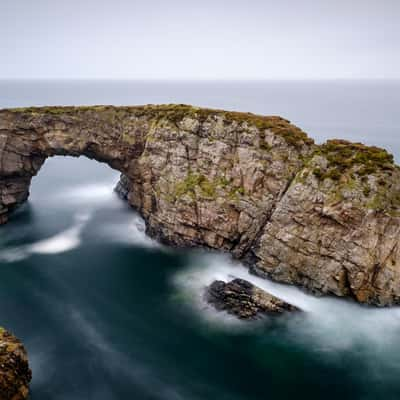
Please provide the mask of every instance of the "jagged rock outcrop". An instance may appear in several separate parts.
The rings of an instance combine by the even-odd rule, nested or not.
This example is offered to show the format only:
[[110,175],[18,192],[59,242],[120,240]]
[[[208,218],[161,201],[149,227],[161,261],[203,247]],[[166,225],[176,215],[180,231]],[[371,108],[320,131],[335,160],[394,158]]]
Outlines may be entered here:
[[268,314],[282,314],[286,312],[299,311],[298,308],[264,291],[246,280],[240,279],[235,279],[227,283],[220,281],[214,281],[211,285],[206,288],[205,298],[207,302],[211,304],[219,311],[225,311],[241,319],[256,319]]
[[36,174],[47,157],[58,155],[86,156],[108,164],[123,173],[118,189],[145,219],[148,233],[164,242],[179,246],[201,246],[228,251],[251,266],[255,273],[283,282],[300,285],[312,291],[352,297],[361,302],[379,305],[400,304],[400,171],[387,152],[378,148],[337,140],[318,146],[301,130],[280,117],[265,117],[249,114],[204,109],[181,105],[133,107],[52,107],[4,110],[0,111],[0,221],[6,222],[12,210],[28,198],[31,177]]
[[342,141],[329,141],[321,146],[298,174],[263,230],[259,240],[252,248],[253,271],[261,275],[267,275],[279,281],[301,285],[317,293],[330,293],[340,296],[351,296],[360,302],[381,305],[399,304],[400,290],[400,169],[393,164],[392,156],[380,149]]
[[24,400],[28,398],[29,390],[29,385],[31,378],[31,372],[29,368],[27,354],[21,342],[4,329],[0,328],[0,399],[5,400]]

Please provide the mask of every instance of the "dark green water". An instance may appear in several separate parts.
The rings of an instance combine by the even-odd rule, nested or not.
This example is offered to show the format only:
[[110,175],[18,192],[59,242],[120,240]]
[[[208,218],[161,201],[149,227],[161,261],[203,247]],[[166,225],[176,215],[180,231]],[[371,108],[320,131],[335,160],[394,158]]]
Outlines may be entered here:
[[[250,277],[246,269],[219,255],[173,251],[162,247],[145,236],[140,218],[112,193],[112,189],[118,178],[118,173],[94,161],[59,157],[48,160],[33,182],[30,200],[7,225],[0,227],[0,323],[18,335],[27,346],[33,371],[32,400],[201,399],[241,400],[278,399],[396,399],[400,397],[400,312],[399,308],[376,310],[329,298],[319,299],[306,295],[299,290]],[[307,312],[300,316],[249,324],[237,323],[226,315],[213,312],[201,300],[203,287],[215,278],[245,277],[303,308]],[[28,86],[3,86],[3,105],[79,102],[78,98],[88,96],[86,90],[67,98],[68,85],[61,91],[40,85],[31,93]],[[393,102],[400,97],[391,91],[386,104],[378,102],[385,96],[376,96],[373,106],[366,98],[360,109],[376,108],[377,114],[367,113],[370,125],[382,126],[380,134],[396,151],[399,137],[392,135],[394,123]],[[209,102],[224,107],[234,89],[228,86],[227,92],[215,91]],[[134,101],[128,101],[120,87],[121,103],[147,102],[148,91],[136,92]],[[357,137],[363,129],[358,118],[348,125],[349,137]],[[347,97],[337,87],[325,89],[340,105]],[[115,103],[114,97],[106,100],[92,87],[92,103]],[[324,111],[328,125],[335,119],[327,108],[321,108],[317,120]],[[289,98],[300,90],[289,86],[285,89]],[[379,142],[379,134],[365,137],[366,142]],[[175,90],[176,102],[185,101],[185,97]],[[298,114],[307,120],[307,106]],[[251,86],[240,89],[245,93],[251,92]],[[253,110],[249,99],[247,110]],[[324,102],[315,100],[314,107]],[[113,88],[105,86],[102,93]],[[267,85],[263,93],[267,99]]]

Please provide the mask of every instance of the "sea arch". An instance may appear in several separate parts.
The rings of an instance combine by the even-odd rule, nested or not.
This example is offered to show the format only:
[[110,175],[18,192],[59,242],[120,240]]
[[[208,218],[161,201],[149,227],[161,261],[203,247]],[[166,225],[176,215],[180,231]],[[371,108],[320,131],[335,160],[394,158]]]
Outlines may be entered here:
[[96,106],[84,107],[49,107],[0,110],[0,224],[7,221],[12,210],[27,200],[31,181],[47,158],[57,155],[84,156],[107,164],[122,173],[117,189],[146,220],[147,233],[167,243],[182,246],[201,246],[230,252],[250,265],[254,272],[280,281],[303,286],[316,292],[355,297],[358,301],[384,305],[400,302],[400,171],[393,161],[393,157],[384,150],[339,140],[318,146],[301,130],[283,118],[258,116],[253,114],[204,109],[183,105],[149,106],[131,107]]

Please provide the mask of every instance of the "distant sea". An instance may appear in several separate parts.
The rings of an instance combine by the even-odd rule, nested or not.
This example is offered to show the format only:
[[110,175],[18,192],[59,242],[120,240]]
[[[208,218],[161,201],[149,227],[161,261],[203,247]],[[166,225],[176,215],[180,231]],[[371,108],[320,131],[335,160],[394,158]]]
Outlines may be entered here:
[[102,104],[127,105],[181,103],[221,109],[252,112],[264,115],[279,115],[288,119],[299,126],[319,142],[332,138],[341,138],[385,147],[400,157],[400,134],[398,121],[400,105],[400,81],[370,80],[350,81],[344,80],[334,81],[215,81],[194,82],[154,81],[0,81],[0,107],[12,107],[50,105],[85,105]]
[[[357,399],[368,400],[400,398],[400,308],[373,309],[340,299],[313,297],[296,288],[281,285],[249,275],[245,268],[222,255],[165,248],[146,236],[142,219],[112,192],[119,175],[107,166],[84,158],[55,157],[47,161],[33,182],[30,201],[15,214],[9,224],[0,227],[0,323],[23,340],[28,350],[33,371],[32,400],[194,400]],[[400,81],[176,82],[88,81],[0,81],[0,108],[49,105],[184,103],[215,108],[283,116],[299,126],[319,143],[331,138],[341,138],[386,147],[400,162]],[[214,279],[229,279],[233,277],[245,278],[305,310],[304,314],[252,323],[240,323],[225,314],[215,312],[202,301],[204,286]]]

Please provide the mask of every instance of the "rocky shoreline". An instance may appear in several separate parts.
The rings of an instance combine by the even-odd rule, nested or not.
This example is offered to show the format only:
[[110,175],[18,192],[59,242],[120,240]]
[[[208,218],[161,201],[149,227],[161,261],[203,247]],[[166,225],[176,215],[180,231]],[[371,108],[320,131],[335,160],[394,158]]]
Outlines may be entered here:
[[[47,158],[58,155],[85,156],[108,164],[122,173],[117,190],[145,219],[147,234],[172,246],[203,247],[228,252],[247,265],[259,276],[302,287],[316,294],[328,294],[352,298],[358,302],[380,306],[400,304],[400,170],[389,153],[382,149],[340,140],[331,140],[319,146],[301,130],[283,118],[200,108],[184,105],[149,105],[132,107],[97,106],[83,107],[49,107],[0,110],[0,224],[7,222],[13,210],[27,200],[32,177],[36,175]],[[220,295],[228,299],[233,313],[237,315],[235,302],[242,294],[250,304],[243,315],[257,316],[261,305],[254,301],[254,288],[232,282],[215,284],[212,289],[216,304]],[[233,286],[237,289],[235,299],[226,295]]]

